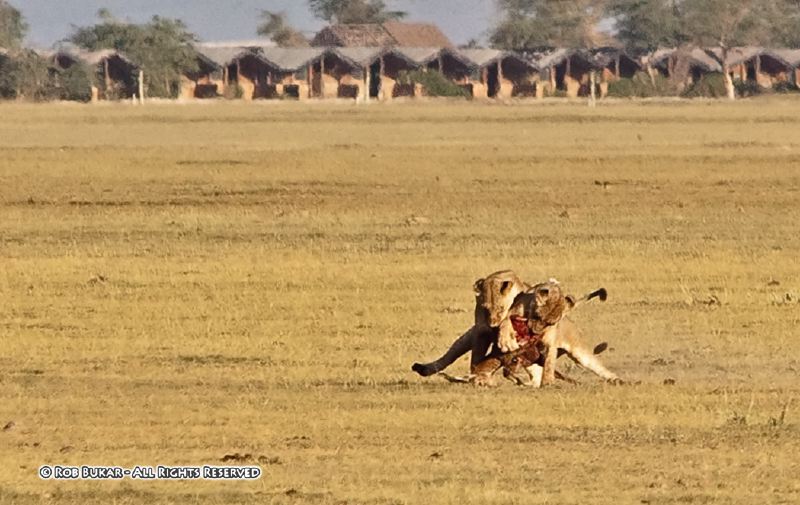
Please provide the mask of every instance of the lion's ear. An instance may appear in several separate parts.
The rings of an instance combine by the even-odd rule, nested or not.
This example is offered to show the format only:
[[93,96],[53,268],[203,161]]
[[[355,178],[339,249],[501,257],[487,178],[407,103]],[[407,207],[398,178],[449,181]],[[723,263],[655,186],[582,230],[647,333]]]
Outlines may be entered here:
[[566,309],[568,310],[572,310],[570,309],[574,308],[577,303],[576,298],[572,295],[568,295],[565,297],[566,305]]
[[474,291],[476,296],[478,296],[482,293],[485,279],[481,278],[477,280],[476,280],[473,286]]
[[500,289],[500,293],[504,295],[506,294],[512,285],[512,282],[507,280],[508,281],[503,281],[503,282]]

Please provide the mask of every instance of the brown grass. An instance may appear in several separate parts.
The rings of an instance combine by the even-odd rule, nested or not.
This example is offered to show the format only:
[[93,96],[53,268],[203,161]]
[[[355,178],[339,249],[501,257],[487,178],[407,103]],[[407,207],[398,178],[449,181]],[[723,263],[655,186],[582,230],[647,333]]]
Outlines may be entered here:
[[[800,298],[800,101],[775,99],[736,103],[620,104],[592,109],[577,105],[499,107],[469,104],[354,107],[337,105],[88,107],[2,105],[0,111],[0,427],[13,420],[16,426],[0,433],[0,503],[559,503],[797,503],[800,499],[797,414]],[[608,339],[612,348],[603,361],[622,376],[642,381],[638,386],[610,387],[575,369],[569,372],[584,384],[535,391],[508,386],[486,390],[418,378],[408,370],[413,360],[433,358],[471,323],[472,281],[500,268],[513,268],[531,282],[555,275],[575,294],[605,285],[611,298],[575,314],[591,344]],[[264,467],[259,482],[56,482],[37,479],[41,464],[215,464],[238,451]]]

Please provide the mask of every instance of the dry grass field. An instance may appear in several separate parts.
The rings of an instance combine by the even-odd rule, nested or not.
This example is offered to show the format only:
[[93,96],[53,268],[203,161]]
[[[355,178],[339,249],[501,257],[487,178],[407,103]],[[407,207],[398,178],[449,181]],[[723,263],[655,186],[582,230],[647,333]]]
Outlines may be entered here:
[[[0,503],[157,504],[449,504],[549,503],[553,504],[798,503],[800,499],[800,302],[800,98],[735,103],[616,103],[591,109],[581,104],[494,105],[459,103],[378,106],[281,104],[271,105],[32,106],[0,105]],[[604,285],[610,301],[587,305],[574,315],[590,343],[610,342],[604,363],[637,385],[609,386],[564,362],[559,366],[582,383],[536,390],[505,384],[491,390],[418,377],[409,370],[412,361],[435,358],[472,322],[473,280],[501,268],[512,268],[530,282],[555,276],[574,294]],[[38,479],[40,464],[180,465],[222,464],[260,464],[265,474],[256,482],[169,481],[73,482]],[[451,370],[463,374],[469,365],[463,358]]]

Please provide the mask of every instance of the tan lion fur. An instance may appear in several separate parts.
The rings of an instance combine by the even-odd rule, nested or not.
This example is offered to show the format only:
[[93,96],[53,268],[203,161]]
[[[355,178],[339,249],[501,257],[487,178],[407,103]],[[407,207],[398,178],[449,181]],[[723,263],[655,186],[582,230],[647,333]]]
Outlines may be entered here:
[[[529,327],[535,334],[541,334],[541,350],[544,356],[544,364],[542,373],[535,369],[530,370],[535,382],[539,382],[536,378],[541,376],[541,383],[534,386],[552,384],[556,379],[555,365],[559,350],[564,351],[572,360],[608,381],[621,382],[618,376],[607,369],[583,342],[577,327],[566,315],[580,302],[569,296],[565,296],[558,282],[552,279],[545,283],[538,284],[517,297],[499,327],[498,344],[501,350],[514,350],[516,341],[510,317],[515,316],[527,319]],[[594,292],[600,294],[601,299],[605,299],[605,290]]]

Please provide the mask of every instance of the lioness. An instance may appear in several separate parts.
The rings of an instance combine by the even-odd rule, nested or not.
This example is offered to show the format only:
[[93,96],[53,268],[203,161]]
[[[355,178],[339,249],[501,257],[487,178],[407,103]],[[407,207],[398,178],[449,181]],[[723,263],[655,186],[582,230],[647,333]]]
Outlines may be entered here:
[[[511,324],[515,341],[520,346],[516,350],[504,353],[496,346],[490,355],[471,369],[470,375],[462,377],[455,377],[439,372],[450,382],[469,382],[481,385],[488,385],[492,383],[492,376],[502,368],[504,376],[520,385],[540,385],[544,360],[542,339],[548,330],[562,320],[567,313],[579,305],[594,298],[599,298],[604,302],[607,298],[607,292],[601,288],[577,300],[570,295],[562,296],[554,291],[548,307],[535,309],[530,317],[522,317],[526,314],[509,314],[507,319]],[[603,343],[594,348],[593,353],[600,354],[607,348],[607,344]],[[555,371],[556,378],[573,383],[577,382]],[[541,284],[531,288],[541,295],[544,291]],[[567,351],[559,349],[559,356]],[[518,298],[527,296],[526,293],[520,294]],[[552,279],[549,283],[557,283]],[[521,372],[525,372],[524,379]],[[501,328],[506,329],[502,323]]]
[[475,366],[485,358],[490,347],[496,340],[498,326],[506,317],[509,309],[518,295],[532,287],[523,281],[510,269],[496,272],[476,281],[473,286],[475,294],[474,325],[454,342],[445,354],[433,362],[423,364],[419,363],[414,363],[411,368],[420,375],[426,377],[442,371],[467,352],[472,351],[471,366]]
[[[622,382],[617,375],[607,369],[581,341],[577,326],[566,315],[576,304],[575,300],[563,294],[560,284],[552,279],[548,282],[539,284],[519,295],[509,309],[506,318],[500,323],[498,331],[498,346],[503,352],[513,351],[519,347],[516,339],[515,322],[520,318],[525,320],[531,332],[538,336],[544,356],[543,371],[534,366],[529,368],[535,386],[552,384],[556,377],[555,364],[560,351],[564,351],[574,361],[608,381],[619,383]],[[583,299],[589,299],[595,296],[605,299],[605,290],[600,290]]]

